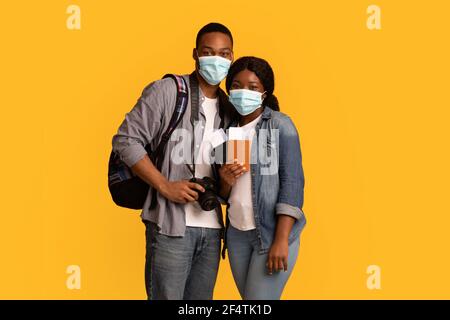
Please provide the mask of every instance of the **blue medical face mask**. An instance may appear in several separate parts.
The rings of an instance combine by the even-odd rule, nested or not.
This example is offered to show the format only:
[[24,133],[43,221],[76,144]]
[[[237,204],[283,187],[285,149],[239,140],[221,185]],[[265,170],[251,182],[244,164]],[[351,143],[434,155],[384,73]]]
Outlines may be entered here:
[[235,89],[230,91],[229,100],[233,105],[239,114],[243,116],[250,114],[262,106],[262,97],[263,93],[257,91],[244,89]]
[[227,76],[231,63],[231,61],[227,59],[220,56],[203,56],[198,58],[199,64],[199,72],[202,77],[205,81],[211,85],[216,85],[220,83]]

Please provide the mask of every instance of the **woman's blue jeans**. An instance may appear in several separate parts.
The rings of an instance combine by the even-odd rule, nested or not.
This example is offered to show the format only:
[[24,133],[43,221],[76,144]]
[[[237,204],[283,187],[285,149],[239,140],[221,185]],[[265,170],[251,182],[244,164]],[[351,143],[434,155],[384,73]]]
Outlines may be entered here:
[[289,245],[288,262],[288,268],[287,272],[281,271],[274,272],[269,276],[266,265],[268,254],[259,254],[259,243],[256,230],[245,231],[241,231],[229,225],[227,232],[227,240],[228,254],[231,266],[233,276],[241,296],[245,300],[279,300],[297,259],[300,243],[300,237]]

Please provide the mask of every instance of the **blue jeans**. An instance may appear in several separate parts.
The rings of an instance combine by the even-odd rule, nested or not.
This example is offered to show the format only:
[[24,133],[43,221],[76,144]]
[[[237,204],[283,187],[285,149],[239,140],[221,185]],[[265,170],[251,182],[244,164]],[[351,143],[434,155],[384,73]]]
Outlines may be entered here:
[[221,238],[221,229],[216,229],[191,227],[187,227],[185,237],[171,237],[163,235],[157,232],[157,226],[153,223],[146,223],[146,256],[145,277],[148,300],[212,300],[220,260]]
[[266,265],[268,254],[259,254],[259,243],[256,230],[245,231],[241,231],[229,225],[227,232],[227,240],[228,254],[231,266],[232,273],[242,299],[247,300],[279,300],[297,259],[300,243],[300,237],[289,245],[288,260],[288,272],[278,271],[269,276]]

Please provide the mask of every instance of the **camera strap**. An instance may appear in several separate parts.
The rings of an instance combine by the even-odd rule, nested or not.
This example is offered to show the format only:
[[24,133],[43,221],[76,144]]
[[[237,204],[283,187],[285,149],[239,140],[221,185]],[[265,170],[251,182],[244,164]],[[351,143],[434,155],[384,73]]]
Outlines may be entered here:
[[[187,108],[189,98],[187,84],[185,79],[181,76],[171,74],[167,74],[162,78],[169,78],[173,79],[176,85],[177,91],[176,102],[174,111],[169,122],[168,126],[166,130],[162,136],[160,141],[154,152],[148,152],[150,158],[158,170],[161,170],[165,150],[169,140],[172,134],[176,128],[181,122]],[[150,209],[154,209],[156,205],[156,188],[151,189],[152,194],[150,206]]]
[[[192,149],[192,167],[188,164],[186,164],[192,174],[193,178],[195,178],[195,157],[199,150],[198,150],[195,138],[195,126],[199,120],[199,85],[197,75],[195,71],[190,74],[189,78],[189,82],[191,107],[191,113],[190,120],[193,130]],[[221,120],[219,127],[223,129],[224,123],[224,115],[223,111],[221,107],[226,98],[225,94],[219,87],[217,96],[219,103],[219,115]],[[216,209],[217,217],[219,224],[224,227],[222,219],[222,212],[220,208]],[[215,180],[218,181],[218,175],[216,171],[216,166],[213,164],[211,164],[213,175]]]
[[195,138],[196,134],[195,133],[195,126],[199,120],[199,86],[197,77],[195,71],[190,74],[189,79],[190,96],[191,102],[191,112],[190,121],[193,129],[192,148],[191,147],[192,153],[192,167],[188,164],[186,164],[195,179],[195,156],[198,152],[196,143]]
[[[190,120],[193,130],[192,149],[192,168],[190,165],[186,164],[192,174],[193,177],[195,177],[195,156],[198,152],[198,150],[195,138],[196,137],[195,130],[195,126],[199,119],[199,85],[196,73],[195,71],[190,74],[189,79],[190,94],[191,104],[191,115]],[[217,95],[219,106],[218,110],[220,119],[219,129],[224,127],[224,112],[222,106],[227,98],[226,94],[219,88]],[[217,174],[215,170],[214,165],[212,165],[214,178],[217,179]]]

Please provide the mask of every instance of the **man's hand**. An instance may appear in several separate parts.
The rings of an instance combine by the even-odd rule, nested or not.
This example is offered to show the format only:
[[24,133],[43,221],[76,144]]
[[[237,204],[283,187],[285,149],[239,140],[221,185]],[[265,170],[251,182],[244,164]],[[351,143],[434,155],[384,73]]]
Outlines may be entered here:
[[267,261],[266,266],[270,275],[274,272],[283,270],[286,272],[288,268],[288,252],[289,248],[288,243],[288,239],[284,240],[275,240],[272,244],[269,252]]
[[160,186],[158,192],[163,196],[169,200],[173,202],[180,203],[186,203],[196,201],[198,198],[198,192],[205,192],[205,189],[199,184],[192,182],[187,181],[189,180],[183,180],[179,181],[167,181]]
[[205,191],[201,185],[185,180],[171,182],[166,179],[154,165],[148,155],[146,155],[132,167],[133,172],[152,187],[156,188],[159,193],[170,201],[180,203],[186,203],[198,200],[198,191],[203,192]]

